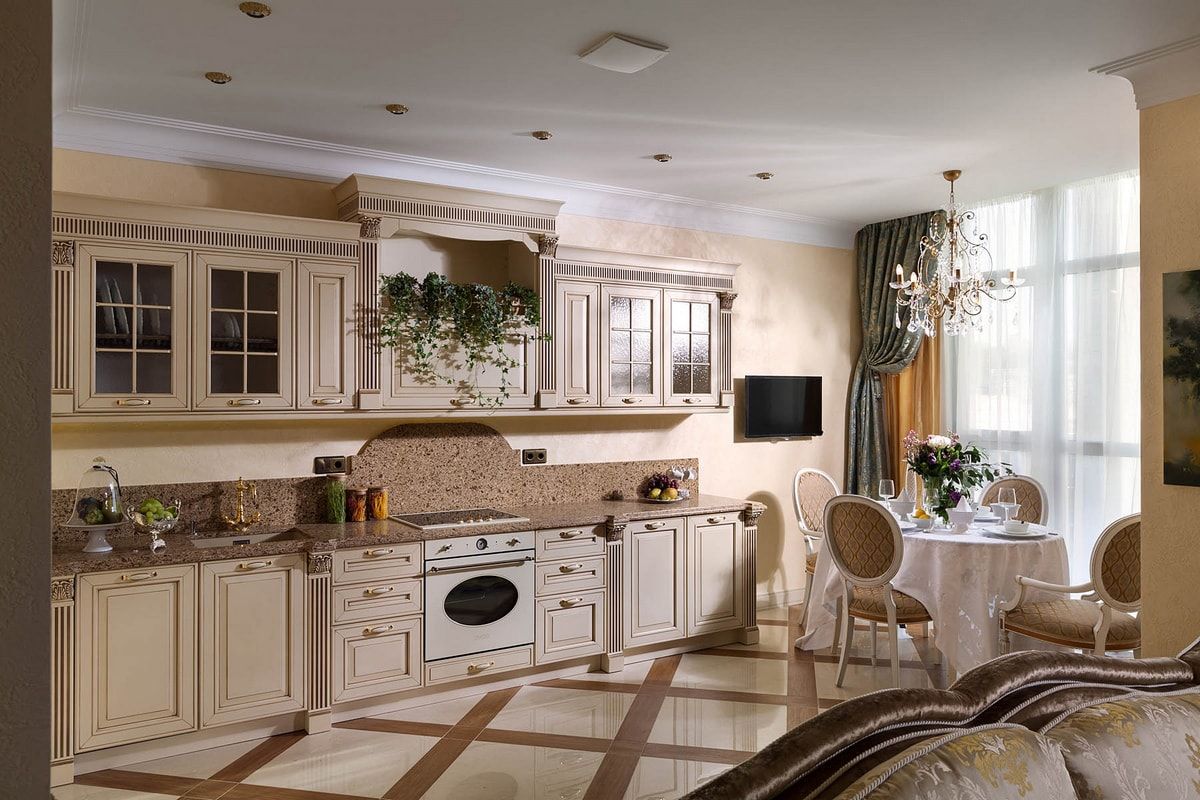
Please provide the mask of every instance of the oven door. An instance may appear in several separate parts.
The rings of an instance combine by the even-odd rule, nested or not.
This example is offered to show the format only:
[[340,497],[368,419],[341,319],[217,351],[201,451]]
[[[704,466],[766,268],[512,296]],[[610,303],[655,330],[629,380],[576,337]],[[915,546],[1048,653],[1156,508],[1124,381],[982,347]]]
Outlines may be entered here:
[[505,554],[483,554],[439,561],[427,566],[425,577],[425,621],[424,658],[429,661],[529,644],[534,641],[534,562],[532,553],[509,553]]

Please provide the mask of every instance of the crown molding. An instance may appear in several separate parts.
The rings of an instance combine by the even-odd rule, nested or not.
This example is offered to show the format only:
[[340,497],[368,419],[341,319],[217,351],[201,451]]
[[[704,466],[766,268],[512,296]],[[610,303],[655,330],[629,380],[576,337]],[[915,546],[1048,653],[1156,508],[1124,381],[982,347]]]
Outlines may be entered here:
[[336,183],[355,173],[564,202],[562,213],[692,229],[835,248],[850,248],[857,225],[845,222],[613,186],[559,178],[223,126],[77,105],[65,109],[54,118],[54,143],[56,147],[189,165],[231,169]]
[[1179,41],[1091,68],[1093,73],[1122,77],[1130,82],[1134,90],[1136,107],[1141,110],[1200,93],[1200,34]]

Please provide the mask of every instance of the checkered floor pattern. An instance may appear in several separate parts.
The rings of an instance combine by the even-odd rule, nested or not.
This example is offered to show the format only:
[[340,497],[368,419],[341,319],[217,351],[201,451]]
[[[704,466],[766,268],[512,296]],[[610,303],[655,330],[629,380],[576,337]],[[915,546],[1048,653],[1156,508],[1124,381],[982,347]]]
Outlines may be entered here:
[[[54,789],[54,800],[366,800],[668,800],[682,795],[748,757],[791,728],[847,698],[889,686],[889,643],[881,632],[878,666],[871,666],[869,637],[858,635],[844,687],[835,687],[836,657],[828,651],[801,652],[791,646],[800,629],[801,607],[760,612],[761,643],[751,646],[733,645],[631,665],[612,675],[590,673],[567,679],[554,679],[336,724],[332,732],[313,736],[291,733],[78,776],[74,785]],[[900,633],[901,684],[908,687],[945,686],[946,678],[930,641]]]

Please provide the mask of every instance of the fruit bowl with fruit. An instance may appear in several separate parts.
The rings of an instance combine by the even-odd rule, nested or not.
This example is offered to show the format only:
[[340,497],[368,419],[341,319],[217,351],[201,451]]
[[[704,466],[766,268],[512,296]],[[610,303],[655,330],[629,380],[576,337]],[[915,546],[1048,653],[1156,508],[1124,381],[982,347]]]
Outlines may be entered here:
[[680,489],[678,480],[665,473],[657,473],[647,478],[642,488],[642,497],[649,502],[662,503],[673,503],[685,499],[684,493]]
[[148,532],[156,536],[169,531],[178,525],[181,505],[180,501],[176,500],[170,505],[165,505],[159,500],[155,498],[145,498],[137,506],[127,505],[125,511],[125,515],[135,526],[139,531]]

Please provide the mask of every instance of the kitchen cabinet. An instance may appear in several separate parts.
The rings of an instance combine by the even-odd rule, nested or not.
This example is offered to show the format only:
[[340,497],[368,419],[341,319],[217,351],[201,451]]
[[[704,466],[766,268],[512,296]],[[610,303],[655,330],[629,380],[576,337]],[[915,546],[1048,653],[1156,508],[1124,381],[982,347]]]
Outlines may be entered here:
[[295,360],[293,280],[296,266],[292,260],[220,254],[197,253],[193,289],[194,406],[199,409],[225,409],[232,410],[292,408],[294,401],[294,372]]
[[77,409],[127,412],[183,409],[187,407],[188,254],[183,251],[87,243],[78,246],[76,257],[79,273],[75,329],[77,333],[76,387]]
[[207,727],[303,709],[304,643],[303,585],[306,559],[302,553],[277,556],[205,563],[200,565],[200,681],[201,727]]
[[130,743],[192,730],[196,728],[196,566],[188,565],[80,575],[77,592],[78,691],[76,710],[76,742],[79,751]]
[[351,264],[318,263],[301,261],[298,267],[296,365],[298,377],[298,407],[304,409],[344,409],[354,405],[355,382],[354,331],[355,266]]
[[683,406],[717,406],[719,394],[715,366],[719,361],[715,352],[720,346],[720,339],[715,334],[720,325],[720,305],[715,293],[667,290],[664,294],[664,311],[666,319],[665,360],[666,405]]
[[421,616],[363,624],[341,625],[333,629],[333,702],[371,697],[422,686],[422,621]]
[[469,367],[459,346],[452,342],[443,343],[435,355],[441,364],[436,368],[437,375],[427,375],[417,370],[404,342],[384,352],[384,378],[383,405],[388,408],[447,409],[477,408],[486,404],[473,396],[471,386],[485,399],[498,397],[503,389],[508,395],[503,404],[503,408],[531,408],[533,404],[533,347],[529,336],[519,330],[513,330],[500,350],[513,363],[506,372],[492,363]]
[[687,517],[687,635],[691,636],[742,627],[744,619],[743,604],[744,593],[743,589],[744,571],[742,567],[742,524],[735,513]]
[[662,404],[661,369],[661,291],[657,289],[601,285],[601,404],[605,406],[657,406]]
[[628,648],[650,643],[684,637],[686,629],[686,528],[683,518],[668,518],[628,523],[624,536],[625,569],[624,606],[624,647]]
[[600,284],[574,281],[557,281],[555,287],[555,313],[557,328],[554,333],[555,356],[557,360],[559,394],[567,406],[596,406],[599,402],[598,380],[600,351],[599,340],[600,315],[599,310]]
[[604,593],[602,589],[539,599],[536,604],[535,649],[535,663],[541,664],[574,657],[599,654],[603,649],[603,640],[605,605]]

